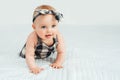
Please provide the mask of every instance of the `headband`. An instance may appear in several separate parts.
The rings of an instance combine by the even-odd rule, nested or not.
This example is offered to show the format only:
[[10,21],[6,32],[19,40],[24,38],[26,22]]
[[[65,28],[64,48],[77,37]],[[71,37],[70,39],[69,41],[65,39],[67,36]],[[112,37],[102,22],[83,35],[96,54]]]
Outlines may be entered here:
[[41,15],[50,14],[54,15],[56,20],[58,20],[58,23],[60,21],[63,16],[64,15],[58,12],[53,10],[41,9],[40,10],[36,10],[34,11],[38,13],[34,16],[33,17],[33,23],[37,17]]

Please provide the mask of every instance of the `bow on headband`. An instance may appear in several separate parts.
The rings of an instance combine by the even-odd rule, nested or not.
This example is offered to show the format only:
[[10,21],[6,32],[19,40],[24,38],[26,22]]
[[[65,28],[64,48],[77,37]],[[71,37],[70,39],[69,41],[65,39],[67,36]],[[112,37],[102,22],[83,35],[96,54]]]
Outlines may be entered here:
[[36,10],[34,11],[38,13],[34,16],[33,17],[33,22],[34,22],[36,18],[40,15],[50,14],[54,15],[56,20],[58,20],[58,23],[60,21],[63,16],[64,15],[60,13],[52,10],[40,9],[42,10]]

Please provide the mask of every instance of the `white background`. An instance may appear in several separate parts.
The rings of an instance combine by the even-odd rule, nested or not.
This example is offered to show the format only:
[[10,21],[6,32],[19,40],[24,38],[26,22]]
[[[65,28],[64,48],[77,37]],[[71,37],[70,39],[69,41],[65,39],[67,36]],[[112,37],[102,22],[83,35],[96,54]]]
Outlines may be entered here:
[[42,4],[47,4],[51,5],[56,8],[56,9],[64,14],[64,19],[62,23],[63,24],[68,24],[85,25],[114,25],[116,26],[120,25],[120,4],[119,6],[120,1],[118,0],[0,0],[0,24],[31,24],[32,22],[32,14],[35,7]]

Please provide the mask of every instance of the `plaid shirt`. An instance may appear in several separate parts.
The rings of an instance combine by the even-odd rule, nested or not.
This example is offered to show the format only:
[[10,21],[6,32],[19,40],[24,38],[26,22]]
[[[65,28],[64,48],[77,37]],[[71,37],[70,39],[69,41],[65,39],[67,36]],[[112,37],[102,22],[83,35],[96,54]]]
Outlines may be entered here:
[[[50,46],[48,46],[44,43],[42,42],[40,38],[38,38],[38,42],[35,48],[35,59],[40,59],[47,58],[47,57],[51,55],[49,54],[56,52],[56,48],[58,43],[57,38],[53,38],[54,43],[53,44],[53,45],[49,47]],[[20,56],[24,58],[25,58],[25,49],[26,51],[25,47],[26,49],[26,44],[25,44],[22,49],[20,53]]]

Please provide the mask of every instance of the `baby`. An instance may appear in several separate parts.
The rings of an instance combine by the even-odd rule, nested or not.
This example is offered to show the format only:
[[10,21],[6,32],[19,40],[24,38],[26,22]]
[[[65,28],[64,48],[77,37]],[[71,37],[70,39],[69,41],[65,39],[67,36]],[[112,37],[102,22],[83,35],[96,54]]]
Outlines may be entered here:
[[52,6],[48,5],[40,5],[42,6],[38,6],[35,10],[33,16],[33,22],[32,27],[34,30],[35,31],[31,32],[27,39],[27,41],[23,48],[22,49],[20,53],[20,56],[26,59],[26,62],[29,68],[32,73],[37,74],[43,70],[43,68],[39,67],[35,64],[35,59],[41,59],[48,58],[52,53],[57,52],[57,55],[55,61],[51,64],[49,65],[54,68],[59,69],[63,67],[62,64],[64,62],[65,50],[65,45],[63,39],[63,38],[58,29],[58,26],[57,26],[59,22],[63,15],[55,10]]

